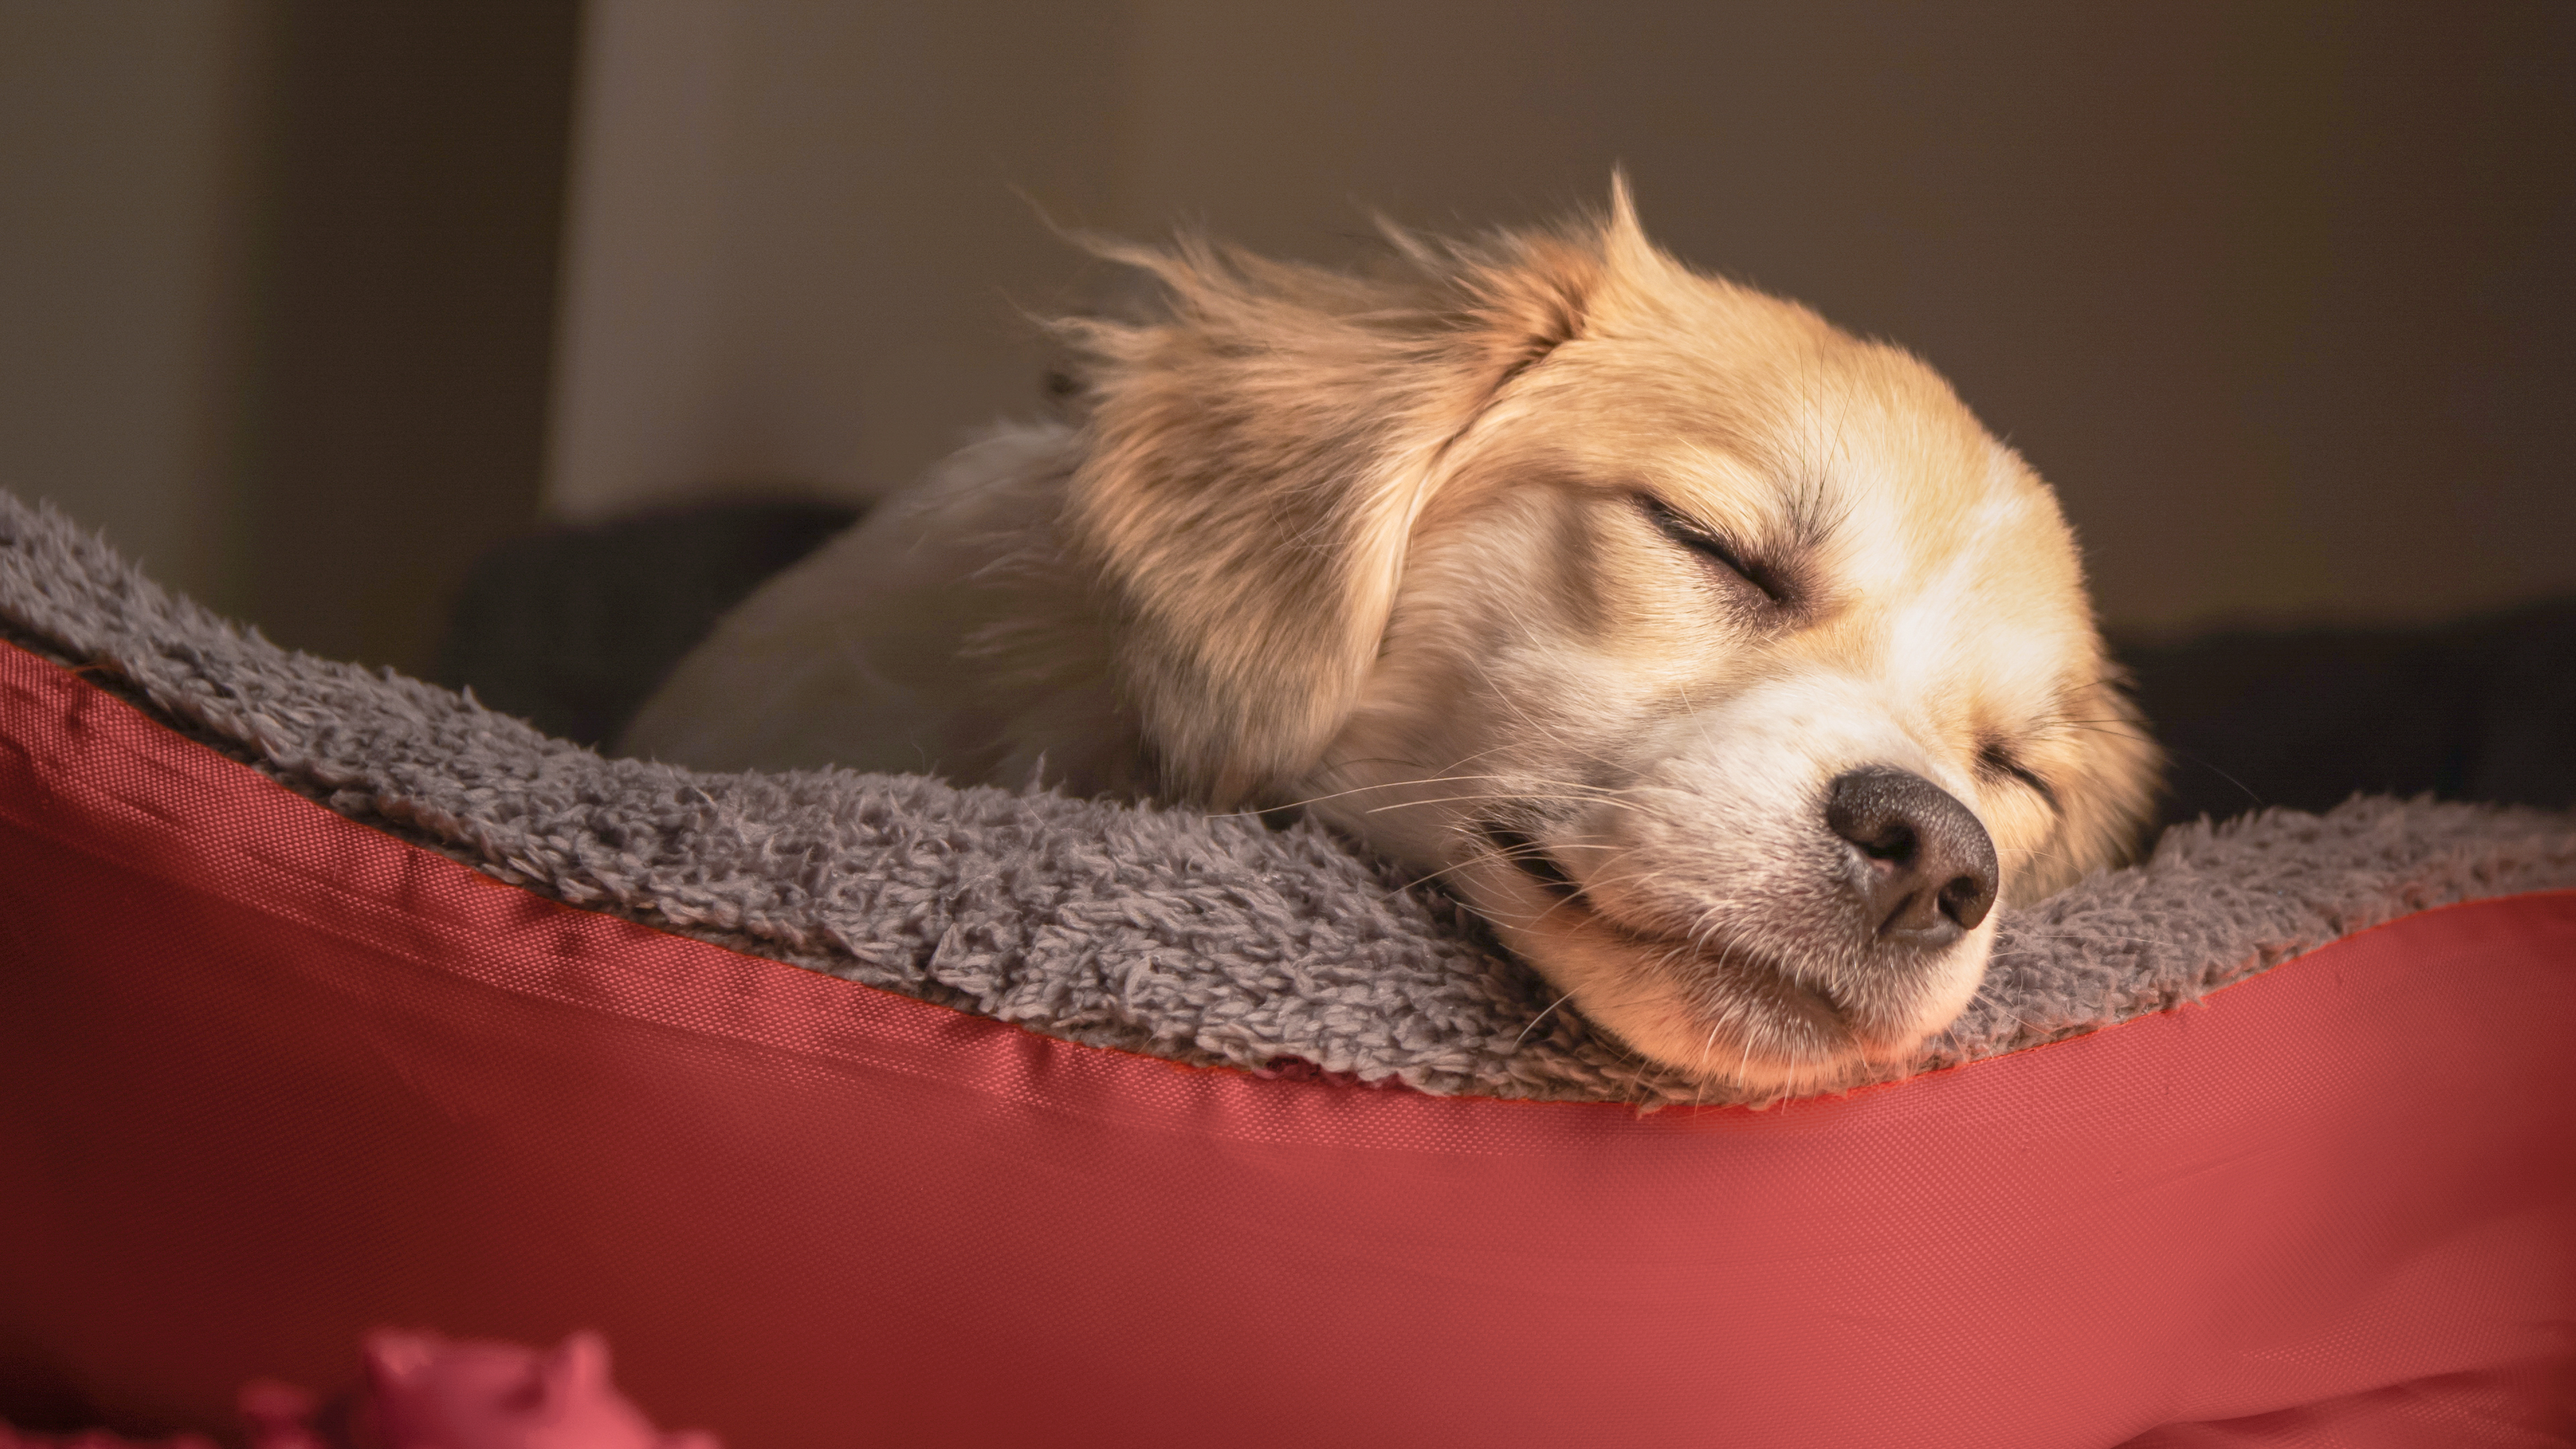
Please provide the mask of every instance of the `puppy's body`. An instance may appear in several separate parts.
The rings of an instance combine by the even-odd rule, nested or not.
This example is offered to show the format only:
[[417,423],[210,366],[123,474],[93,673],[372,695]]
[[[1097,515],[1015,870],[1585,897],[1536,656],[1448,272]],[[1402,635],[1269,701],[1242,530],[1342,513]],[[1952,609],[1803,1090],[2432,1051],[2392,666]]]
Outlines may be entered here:
[[2107,677],[2070,537],[2046,487],[1910,355],[1842,335],[1800,307],[1690,273],[1644,241],[1622,196],[1602,224],[1444,249],[1407,241],[1406,275],[1362,279],[1191,247],[1127,254],[1171,293],[1159,321],[1068,325],[1090,359],[1080,424],[999,430],[746,603],[647,706],[624,747],[713,769],[849,765],[1253,807],[1300,802],[1370,847],[1448,882],[1587,1015],[1650,1057],[1705,1078],[1776,1091],[1830,1085],[1858,1063],[1906,1052],[1957,1014],[1981,979],[2001,893],[2036,896],[2119,854],[2145,809],[2155,760]]
[[1079,461],[1079,438],[1060,423],[998,427],[771,582],[730,614],[649,701],[620,744],[624,751],[715,769],[851,768],[1020,784],[1041,779],[1079,794],[1147,794],[1155,784],[1133,718],[1115,704],[1110,630],[1056,536],[1067,481]]

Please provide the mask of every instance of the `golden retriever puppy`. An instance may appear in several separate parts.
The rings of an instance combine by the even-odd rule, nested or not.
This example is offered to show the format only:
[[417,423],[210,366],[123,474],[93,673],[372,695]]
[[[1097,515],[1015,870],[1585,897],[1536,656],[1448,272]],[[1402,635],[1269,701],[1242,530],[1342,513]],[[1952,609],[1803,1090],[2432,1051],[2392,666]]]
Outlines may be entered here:
[[1164,798],[1222,811],[1301,804],[1349,837],[1454,889],[1587,1018],[1648,1058],[1711,1084],[1768,1092],[1830,1088],[1862,1064],[1902,1057],[1958,1014],[1979,986],[2003,901],[2045,894],[2124,853],[2146,815],[2158,758],[2109,676],[2069,531],[2046,485],[1912,355],[1844,334],[1802,307],[1692,272],[1645,239],[1622,187],[1604,218],[1456,244],[1396,235],[1397,266],[1359,277],[1183,241],[1170,250],[1104,249],[1155,277],[1164,296],[1150,319],[1063,323],[1082,358],[1076,421],[995,431],[744,604],[678,670],[630,729],[623,750],[708,768],[856,767]]

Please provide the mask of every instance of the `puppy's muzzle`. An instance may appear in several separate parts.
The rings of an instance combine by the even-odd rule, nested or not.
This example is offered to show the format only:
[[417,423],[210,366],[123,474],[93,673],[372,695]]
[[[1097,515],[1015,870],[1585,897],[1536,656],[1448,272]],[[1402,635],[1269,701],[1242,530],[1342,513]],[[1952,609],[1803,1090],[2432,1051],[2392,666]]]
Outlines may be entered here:
[[1843,773],[1829,784],[1825,815],[1830,830],[1846,844],[1861,932],[1874,947],[1918,954],[1947,948],[1976,928],[1990,911],[1997,892],[1998,864],[1991,838],[1976,817],[1957,799],[1920,775],[1889,767],[1868,767]]

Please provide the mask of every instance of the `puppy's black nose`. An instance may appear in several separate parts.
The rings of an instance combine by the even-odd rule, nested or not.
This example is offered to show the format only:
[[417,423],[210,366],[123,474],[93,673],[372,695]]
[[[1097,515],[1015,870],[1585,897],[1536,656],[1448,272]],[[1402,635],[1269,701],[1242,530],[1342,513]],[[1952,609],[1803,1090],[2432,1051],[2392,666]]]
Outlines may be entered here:
[[1866,921],[1879,939],[1920,949],[1935,949],[1951,944],[1982,921],[1993,904],[1998,882],[1997,859],[1990,837],[1975,816],[1955,798],[1922,776],[1889,767],[1865,767],[1839,775],[1829,786],[1825,815],[1830,829],[1853,848]]

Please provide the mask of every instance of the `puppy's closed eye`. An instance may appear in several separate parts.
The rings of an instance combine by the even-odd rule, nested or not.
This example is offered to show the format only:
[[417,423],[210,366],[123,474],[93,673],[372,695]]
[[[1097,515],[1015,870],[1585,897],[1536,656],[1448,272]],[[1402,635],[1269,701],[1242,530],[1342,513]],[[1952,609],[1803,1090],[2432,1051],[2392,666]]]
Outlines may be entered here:
[[1977,761],[1980,771],[1990,776],[2013,779],[2039,796],[2054,811],[2062,811],[2056,791],[2045,779],[2032,770],[1999,741],[1989,741],[1981,747]]
[[1652,524],[1676,544],[1732,575],[1738,581],[1761,593],[1771,604],[1786,605],[1793,601],[1788,582],[1781,572],[1750,556],[1743,548],[1709,527],[1692,520],[1659,499],[1641,494],[1638,501]]

